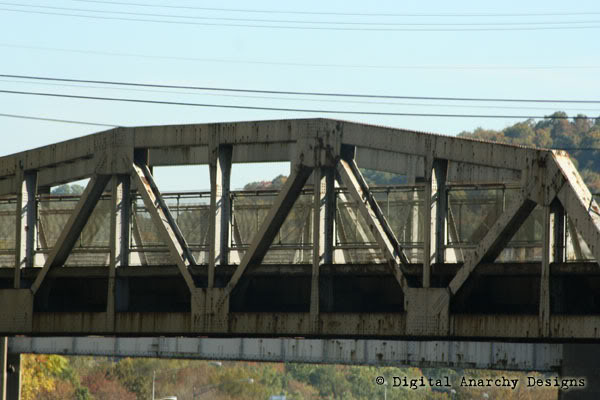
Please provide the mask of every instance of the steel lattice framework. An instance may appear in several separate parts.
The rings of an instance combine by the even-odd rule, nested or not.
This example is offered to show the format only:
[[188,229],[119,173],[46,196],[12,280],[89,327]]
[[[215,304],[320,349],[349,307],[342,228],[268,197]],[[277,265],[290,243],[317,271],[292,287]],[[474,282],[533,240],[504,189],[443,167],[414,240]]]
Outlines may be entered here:
[[[595,260],[600,260],[600,209],[566,153],[326,119],[309,119],[119,128],[0,158],[0,195],[16,201],[15,268],[0,268],[0,332],[7,334],[38,334],[294,336],[507,338],[518,339],[599,339],[600,315],[597,309],[576,313],[551,282],[569,274],[593,277],[597,272],[595,263],[566,264],[565,233],[570,227],[580,235]],[[163,166],[208,164],[211,188],[207,226],[208,262],[201,264],[155,182],[152,168]],[[232,215],[230,180],[232,163],[290,161],[291,172],[247,246],[234,253],[231,236],[239,237]],[[449,238],[457,236],[454,217],[448,210],[448,189],[456,183],[479,186],[497,183],[514,186],[513,194],[500,214],[486,220],[477,243],[449,259]],[[419,228],[422,239],[422,260],[413,259],[358,167],[404,175],[410,185],[419,186],[424,204]],[[507,277],[525,275],[537,298],[534,312],[499,308],[483,312],[464,312],[460,307],[477,288],[477,277],[489,273]],[[341,196],[353,202],[363,223],[359,228],[376,242],[380,262],[363,265],[351,264],[335,257],[336,227],[336,191],[345,190]],[[38,198],[52,186],[89,177],[89,181],[50,251],[39,257],[40,242]],[[277,265],[270,268],[263,261],[298,198],[311,195],[307,247],[312,259],[302,265]],[[109,200],[109,263],[104,269],[69,270],[64,266],[101,198]],[[133,197],[138,196],[169,252],[169,263],[178,270],[130,267]],[[496,259],[535,208],[541,211],[541,255],[527,263],[500,264]],[[104,292],[101,309],[70,304],[46,307],[59,296],[69,297],[54,284],[62,275]],[[177,307],[130,306],[130,297],[152,298],[152,287],[144,284],[171,274],[181,278],[174,292],[182,299]],[[380,276],[388,289],[381,311],[368,309],[370,298],[354,292],[352,279],[360,275]],[[287,310],[276,306],[283,298],[270,297],[276,287],[301,274],[298,307]],[[265,275],[278,277],[264,296],[252,278]],[[490,284],[491,291],[513,296],[516,290],[500,280]],[[347,280],[343,295],[357,306],[335,306],[332,299]],[[243,308],[259,297],[264,309]]]

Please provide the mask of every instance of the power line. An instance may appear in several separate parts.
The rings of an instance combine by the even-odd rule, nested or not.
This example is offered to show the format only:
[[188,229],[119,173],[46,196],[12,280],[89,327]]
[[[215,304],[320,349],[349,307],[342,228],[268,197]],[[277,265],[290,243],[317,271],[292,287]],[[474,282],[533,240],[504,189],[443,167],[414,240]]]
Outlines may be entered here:
[[530,26],[528,23],[521,27],[495,27],[473,28],[367,28],[345,27],[302,26],[280,25],[264,25],[233,23],[222,23],[200,22],[179,21],[138,18],[132,18],[112,16],[105,16],[74,14],[56,12],[0,8],[0,11],[14,12],[19,13],[45,15],[74,17],[101,20],[130,21],[128,22],[147,22],[169,24],[228,27],[247,28],[274,29],[303,30],[326,31],[324,30],[337,31],[406,32],[449,32],[490,31],[530,31],[563,30],[600,29],[600,24],[581,25],[573,26]]
[[119,127],[119,125],[99,123],[79,121],[75,120],[60,119],[43,117],[38,117],[22,115],[12,114],[0,113],[0,117],[4,117],[22,119],[35,120],[51,122],[56,122],[69,124],[86,125],[94,126],[113,127]]
[[73,95],[52,93],[0,90],[0,93],[64,98],[107,101],[151,104],[215,108],[238,109],[272,111],[297,112],[303,113],[361,115],[400,116],[423,117],[475,118],[523,119],[574,119],[578,117],[556,116],[500,115],[464,114],[419,113],[380,112],[370,111],[358,111],[336,110],[266,107],[238,105],[229,105],[219,104],[178,102],[170,101],[104,97],[94,96]]
[[72,49],[37,46],[18,45],[6,43],[0,43],[0,47],[17,48],[85,54],[122,57],[132,57],[154,59],[189,61],[242,64],[269,65],[293,67],[336,68],[369,69],[393,69],[408,70],[406,69],[427,70],[542,70],[565,69],[600,69],[600,65],[549,65],[527,66],[519,66],[509,65],[505,66],[497,65],[371,65],[345,64],[301,63],[235,59],[204,58],[192,57],[167,56],[133,53],[110,52],[79,49]]
[[0,2],[0,5],[35,8],[65,11],[92,13],[129,15],[147,17],[172,18],[199,20],[246,22],[260,23],[299,24],[326,25],[385,26],[503,26],[526,25],[566,25],[599,24],[600,20],[574,21],[532,21],[510,22],[486,22],[466,23],[462,22],[446,23],[398,22],[368,22],[346,21],[319,21],[268,19],[243,18],[185,15],[180,15],[153,13],[144,13],[124,11],[113,11],[66,7],[49,6],[30,4],[24,4],[8,2]]
[[514,102],[537,103],[559,103],[582,104],[600,104],[600,100],[547,99],[525,99],[503,98],[484,98],[462,97],[409,96],[389,95],[359,94],[327,92],[278,91],[272,90],[246,89],[192,86],[182,85],[170,85],[146,83],[138,83],[118,81],[110,81],[90,80],[63,78],[47,77],[26,75],[0,74],[0,77],[36,80],[109,85],[158,88],[229,92],[270,94],[287,95],[316,96],[335,97],[375,98],[382,99],[399,99],[422,100],[457,101],[496,102]]
[[554,16],[571,16],[594,15],[600,15],[600,12],[572,12],[568,11],[564,12],[528,13],[437,13],[433,14],[423,13],[357,13],[331,12],[302,11],[292,10],[246,9],[224,8],[217,8],[190,6],[179,6],[156,4],[149,4],[129,2],[90,0],[72,0],[77,2],[118,5],[124,5],[142,7],[180,9],[187,9],[211,11],[237,12],[250,13],[277,14],[323,15],[356,16],[400,17],[495,17]]
[[[463,105],[449,104],[427,103],[412,103],[388,101],[376,101],[346,100],[314,98],[305,98],[301,99],[289,97],[284,97],[230,94],[202,93],[197,93],[186,91],[164,90],[160,90],[129,88],[98,86],[82,84],[53,83],[36,81],[32,82],[24,80],[9,80],[5,79],[0,82],[17,83],[61,87],[82,88],[86,88],[106,90],[116,90],[149,93],[176,94],[188,95],[211,96],[234,98],[268,100],[322,102],[331,103],[354,104],[397,106],[439,107],[444,108],[467,108],[490,109],[531,110],[558,111],[554,108],[518,106],[478,105]],[[561,107],[561,111],[578,111],[576,112],[588,111],[600,113],[600,109],[578,108],[567,108]]]

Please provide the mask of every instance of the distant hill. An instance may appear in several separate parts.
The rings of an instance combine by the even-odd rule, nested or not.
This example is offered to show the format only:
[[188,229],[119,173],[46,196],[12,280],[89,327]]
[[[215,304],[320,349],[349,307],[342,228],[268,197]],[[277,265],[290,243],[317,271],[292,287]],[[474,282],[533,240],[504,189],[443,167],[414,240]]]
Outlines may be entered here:
[[[547,148],[564,149],[570,154],[584,180],[592,192],[600,192],[600,118],[590,118],[580,113],[574,120],[546,118],[537,122],[531,119],[526,121],[517,123],[500,131],[478,128],[471,132],[466,131],[462,132],[457,136],[463,137],[487,140],[505,143]],[[563,118],[568,115],[563,112],[556,112],[550,116]]]

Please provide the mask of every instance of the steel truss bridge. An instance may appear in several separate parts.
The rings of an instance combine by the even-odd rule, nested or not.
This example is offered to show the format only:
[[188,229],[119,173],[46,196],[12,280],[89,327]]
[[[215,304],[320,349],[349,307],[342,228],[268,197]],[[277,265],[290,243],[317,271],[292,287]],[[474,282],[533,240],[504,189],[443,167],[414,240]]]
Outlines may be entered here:
[[[0,333],[5,335],[52,336],[202,336],[243,338],[290,337],[383,340],[507,341],[540,343],[599,342],[600,328],[600,209],[566,153],[326,119],[309,119],[119,128],[0,158],[0,267]],[[229,187],[233,164],[258,162],[290,162],[290,175],[278,191],[234,191]],[[209,175],[203,179],[192,167],[187,180],[192,188],[210,185],[210,192],[161,193],[153,176],[155,167],[209,165]],[[81,196],[57,196],[49,193],[52,186],[88,178],[87,186]],[[402,184],[370,187],[363,174],[364,169],[395,174]]]

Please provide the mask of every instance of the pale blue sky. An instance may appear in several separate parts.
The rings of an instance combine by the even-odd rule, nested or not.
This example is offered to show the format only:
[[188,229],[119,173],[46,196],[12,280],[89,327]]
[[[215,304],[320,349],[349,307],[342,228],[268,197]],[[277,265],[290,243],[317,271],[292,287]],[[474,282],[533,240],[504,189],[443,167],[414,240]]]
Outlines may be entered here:
[[[543,16],[395,17],[255,13],[143,7],[65,0],[0,1],[0,74],[12,74],[237,88],[423,96],[600,99],[600,41],[600,6],[597,1],[419,1],[318,1],[286,2],[270,1],[122,0],[129,3],[240,9],[385,14],[560,14]],[[469,118],[465,119],[331,115],[116,103],[0,94],[0,113],[37,116],[135,126],[142,125],[311,117],[324,116],[453,135],[476,127],[503,128],[516,120]],[[0,78],[0,89],[257,106],[394,112],[545,115],[559,108],[573,114],[600,115],[600,105],[485,104],[486,108],[474,108],[472,104],[426,101],[394,100],[395,104],[369,104],[316,101],[310,98],[262,99],[187,92],[172,93],[41,85]],[[352,22],[373,22],[381,25],[334,25],[346,27],[409,29],[441,29],[440,24],[482,24],[446,28],[489,28],[491,23],[525,23],[519,27],[548,27],[540,23],[553,22],[563,27],[592,26],[596,29],[469,31],[386,31],[304,30],[176,24],[85,18],[34,13],[30,11],[70,14],[103,15],[80,11],[21,7],[14,4],[91,10],[187,16],[177,20],[195,23],[259,24],[255,22],[240,22],[193,19],[189,17]],[[0,156],[98,131],[98,127],[69,125],[0,117]],[[170,170],[158,171],[159,186],[164,190],[208,188],[206,169],[186,169],[186,174]],[[261,166],[254,168],[234,168],[233,187],[240,187],[247,181],[270,178],[286,171],[286,165]],[[128,14],[110,14],[116,18],[155,19],[160,17]],[[381,23],[430,24],[393,26]],[[565,15],[569,13],[589,13],[585,15]],[[506,29],[512,25],[495,25]]]

